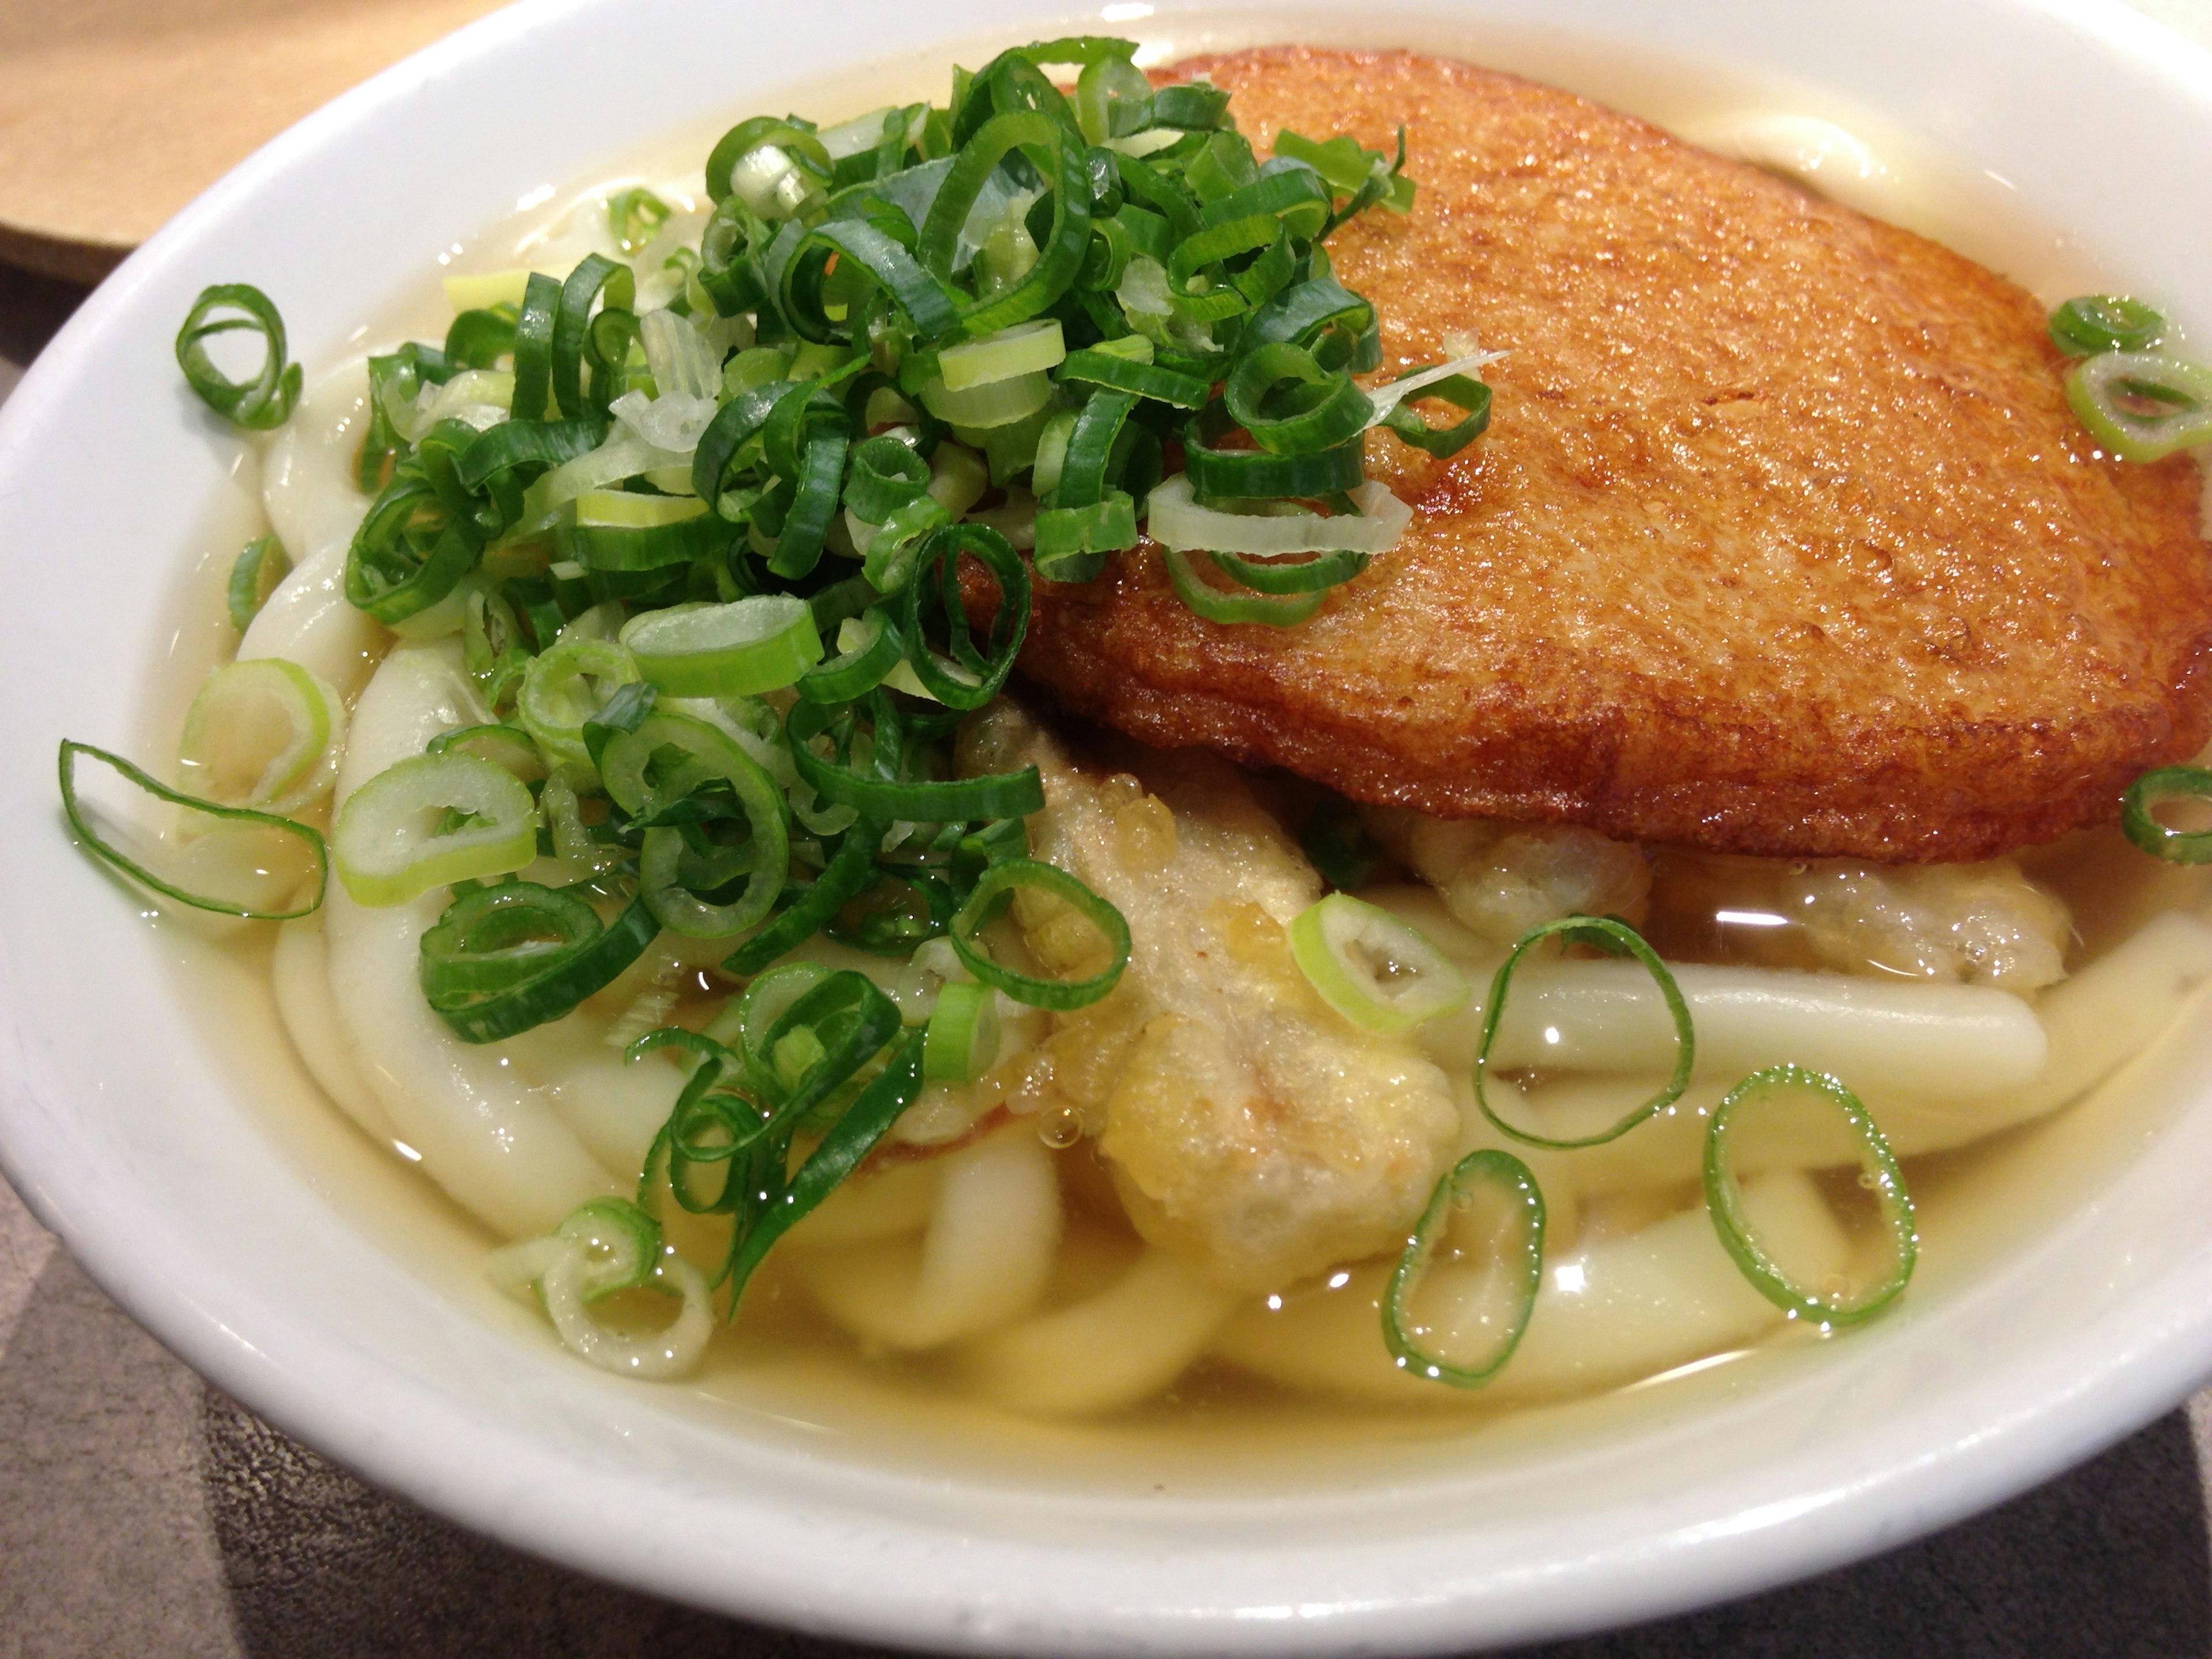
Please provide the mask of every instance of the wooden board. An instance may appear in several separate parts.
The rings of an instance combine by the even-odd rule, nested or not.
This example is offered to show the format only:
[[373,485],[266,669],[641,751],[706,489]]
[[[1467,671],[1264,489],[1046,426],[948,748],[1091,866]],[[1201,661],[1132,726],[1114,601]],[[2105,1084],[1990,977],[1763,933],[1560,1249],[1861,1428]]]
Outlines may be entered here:
[[180,208],[262,143],[350,86],[497,6],[501,0],[0,0],[0,259],[76,281],[94,282]]

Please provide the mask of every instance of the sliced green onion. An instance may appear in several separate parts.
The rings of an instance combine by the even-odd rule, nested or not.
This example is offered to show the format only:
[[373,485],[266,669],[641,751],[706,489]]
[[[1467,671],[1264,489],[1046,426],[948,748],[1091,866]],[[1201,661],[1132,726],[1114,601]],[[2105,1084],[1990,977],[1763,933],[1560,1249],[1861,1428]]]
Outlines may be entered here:
[[991,335],[946,347],[939,356],[939,372],[945,392],[956,393],[1055,368],[1067,356],[1060,321],[1048,318],[1012,325]]
[[1225,383],[1223,398],[1231,417],[1245,428],[1259,448],[1274,454],[1301,454],[1342,444],[1366,428],[1374,406],[1345,369],[1324,370],[1304,347],[1285,343],[1262,345],[1243,355]]
[[1339,549],[1304,561],[1262,560],[1236,553],[1209,550],[1207,556],[1215,567],[1241,586],[1258,592],[1277,595],[1315,593],[1345,584],[1364,571],[1370,560],[1366,553]]
[[956,981],[944,984],[926,1027],[923,1061],[924,1082],[933,1085],[964,1085],[979,1079],[995,1059],[1000,1038],[995,991],[982,984]]
[[1364,1030],[1384,1033],[1407,1030],[1463,1006],[1473,993],[1469,983],[1425,934],[1392,913],[1340,891],[1322,899],[1294,918],[1288,929],[1293,958],[1317,994],[1336,1012]]
[[331,845],[339,878],[354,902],[368,907],[404,903],[434,887],[507,874],[531,862],[537,855],[538,809],[526,787],[502,767],[471,755],[453,752],[404,759],[357,787],[342,805],[332,830]]
[[791,685],[821,660],[823,649],[807,601],[787,594],[761,594],[717,605],[684,605],[641,614],[624,625],[619,641],[631,651],[644,678],[668,695],[690,697],[753,696]]
[[[981,981],[1025,1005],[1060,1012],[1082,1007],[1102,999],[1114,988],[1128,961],[1131,944],[1127,924],[1118,909],[1072,875],[1051,865],[1028,859],[1014,859],[992,866],[983,872],[947,931],[959,960]],[[1093,975],[1074,981],[1042,979],[1013,972],[994,963],[979,941],[980,932],[1020,890],[1031,890],[1062,902],[1090,921],[1098,931],[1109,958],[1109,965]]]
[[[1026,634],[1031,600],[1028,570],[1005,537],[981,525],[965,522],[933,530],[921,539],[910,584],[906,590],[901,622],[915,676],[929,695],[953,708],[978,709],[995,696],[1012,671]],[[957,568],[963,555],[975,558],[990,571],[999,587],[999,602],[981,650],[972,638]],[[929,647],[925,629],[926,606],[935,599],[947,639],[948,658]]]
[[[1486,430],[1491,411],[1492,393],[1488,385],[1462,374],[1450,374],[1441,378],[1425,379],[1417,391],[1406,394],[1378,412],[1377,422],[1402,441],[1437,459],[1449,459]],[[1461,410],[1463,418],[1446,427],[1432,428],[1411,404],[1416,398],[1437,398]],[[1413,368],[1398,377],[1400,380],[1411,380],[1428,372]]]
[[597,914],[571,893],[522,881],[473,890],[455,901],[419,943],[419,972],[427,1000],[459,1037],[472,1044],[495,1042],[563,1017],[621,975],[651,944],[660,930],[641,899],[631,902],[611,925],[600,926]]
[[2152,354],[2112,351],[2087,358],[2069,370],[2064,385],[2068,403],[2084,428],[2108,451],[2123,460],[2144,464],[2158,460],[2181,449],[2212,442],[2212,369]]
[[1109,342],[1068,355],[1058,377],[1060,381],[1089,384],[1117,390],[1191,410],[1203,409],[1210,395],[1211,385],[1197,377],[1108,352],[1106,347],[1119,342]]
[[672,206],[644,186],[631,186],[612,195],[606,203],[610,231],[620,251],[627,255],[641,252],[672,215]]
[[1005,380],[993,380],[956,392],[938,380],[922,386],[918,395],[930,413],[947,423],[963,428],[993,428],[1020,422],[1044,409],[1051,400],[1054,386],[1048,373],[1038,371]]
[[2171,829],[2157,821],[2154,810],[2164,802],[2187,799],[2212,800],[2212,770],[2186,764],[2155,769],[2141,775],[2123,794],[2121,826],[2128,840],[2139,849],[2166,861],[2185,864],[2212,863],[2212,829],[2191,831]]
[[696,899],[680,882],[682,837],[675,830],[655,827],[646,831],[641,872],[645,899],[664,927],[689,936],[714,938],[738,933],[765,918],[784,887],[790,858],[781,795],[772,775],[744,749],[715,726],[673,711],[655,708],[631,730],[611,738],[599,756],[608,793],[626,811],[637,814],[650,805],[682,799],[706,783],[718,781],[729,787],[745,817],[751,836],[748,885],[736,899],[724,905]]
[[838,639],[840,654],[806,673],[796,684],[796,690],[808,701],[823,704],[841,704],[861,697],[883,682],[906,658],[906,644],[885,610],[873,605],[859,617],[843,622]]
[[[635,276],[629,267],[595,253],[586,255],[562,284],[560,306],[554,322],[550,354],[550,371],[553,392],[562,416],[574,417],[586,412],[582,376],[594,303],[604,297],[608,310],[627,312],[635,301]],[[595,370],[590,391],[592,405],[603,410],[611,399],[613,390],[604,383],[605,377]]]
[[732,539],[731,527],[696,496],[651,495],[620,491],[590,491],[574,500],[573,520],[563,526],[562,545],[568,555],[587,568],[602,571],[647,571],[694,562],[718,552]]
[[1188,472],[1165,480],[1151,491],[1147,503],[1147,533],[1164,547],[1180,551],[1207,550],[1265,558],[1343,551],[1371,555],[1391,550],[1412,521],[1412,508],[1378,482],[1362,483],[1349,493],[1357,512],[1323,516],[1271,503],[1266,511],[1230,512],[1195,501]]
[[335,781],[344,742],[345,712],[338,693],[305,668],[280,657],[239,660],[211,671],[186,712],[178,754],[183,778],[198,787],[200,798],[227,805],[289,815],[328,793]]
[[[1627,1133],[1677,1100],[1687,1085],[1696,1056],[1694,1034],[1687,1006],[1671,971],[1636,930],[1617,918],[1572,915],[1538,925],[1523,934],[1498,968],[1490,987],[1473,1075],[1477,1103],[1488,1121],[1510,1138],[1523,1144],[1556,1150],[1574,1150],[1605,1144]],[[1589,945],[1610,955],[1632,957],[1647,970],[1660,990],[1676,1032],[1677,1059],[1668,1082],[1649,1099],[1607,1129],[1589,1136],[1560,1140],[1534,1134],[1503,1121],[1486,1099],[1486,1079],[1514,974],[1525,952],[1542,940],[1557,936],[1566,943]]]
[[[1546,1208],[1534,1175],[1522,1160],[1502,1150],[1483,1148],[1466,1156],[1439,1182],[1392,1272],[1382,1304],[1383,1337],[1400,1369],[1462,1389],[1480,1387],[1492,1380],[1508,1362],[1525,1332],[1541,1284]],[[1486,1191],[1504,1200],[1503,1235],[1489,1249],[1491,1272],[1501,1275],[1508,1298],[1501,1310],[1478,1297],[1478,1311],[1470,1322],[1462,1297],[1447,1297],[1444,1315],[1431,1322],[1418,1314],[1415,1302],[1434,1270],[1455,1215],[1471,1209]],[[1463,1293],[1469,1274],[1454,1273]]]
[[1033,568],[1037,579],[1059,583],[1084,582],[1097,579],[1110,553],[1134,547],[1139,538],[1133,504],[1127,491],[1113,490],[1103,500],[1086,506],[1048,507],[1037,511],[1034,528]]
[[879,824],[865,817],[846,830],[829,863],[811,885],[799,891],[787,907],[724,960],[725,970],[740,976],[756,974],[822,930],[848,903],[866,890],[874,878],[876,854],[882,833]]
[[1221,625],[1259,625],[1289,628],[1303,623],[1317,612],[1327,596],[1326,591],[1283,595],[1225,592],[1206,584],[1192,567],[1186,553],[1175,548],[1163,548],[1162,556],[1173,589],[1187,608],[1204,620]]
[[534,272],[528,274],[520,307],[514,346],[514,398],[512,416],[516,422],[536,422],[545,418],[551,403],[553,336],[563,295],[562,283],[547,274]]
[[434,755],[457,751],[493,762],[526,784],[539,781],[548,776],[548,767],[532,739],[524,732],[507,725],[488,724],[456,728],[434,738],[426,747],[426,752]]
[[516,700],[516,715],[550,761],[575,765],[591,763],[583,731],[584,725],[620,685],[639,683],[644,676],[627,647],[609,640],[573,639],[558,643],[531,661]]
[[825,799],[882,822],[940,823],[1026,816],[1042,809],[1044,800],[1040,774],[1033,765],[1012,773],[948,781],[893,781],[865,775],[816,751],[812,743],[828,732],[837,714],[826,706],[803,702],[791,708],[786,722],[793,763],[800,776]]
[[853,1172],[921,1091],[922,1033],[912,1034],[896,1048],[884,1068],[862,1090],[799,1168],[774,1195],[734,1249],[729,1266],[732,1311],[750,1275],[775,1242],[813,1209]]
[[1208,422],[1203,415],[1187,428],[1183,438],[1186,471],[1181,477],[1184,488],[1208,500],[1270,498],[1319,499],[1353,490],[1365,483],[1363,438],[1358,434],[1335,447],[1297,454],[1277,455],[1261,451],[1236,451],[1209,447]]
[[370,507],[349,545],[344,581],[348,602],[388,626],[417,617],[448,597],[481,556],[481,538],[468,520],[457,514],[436,485],[420,471],[403,465]]
[[1279,131],[1273,147],[1275,155],[1301,161],[1310,167],[1339,193],[1355,194],[1382,183],[1375,199],[1389,210],[1401,214],[1410,211],[1414,196],[1414,181],[1403,176],[1404,152],[1402,129],[1396,163],[1380,152],[1366,150],[1350,136],[1340,136],[1320,143],[1288,130]]
[[2067,300],[2051,313],[2048,326],[2051,339],[2062,352],[2070,356],[2092,356],[2111,350],[2142,351],[2155,344],[2164,330],[2165,319],[2160,313],[2138,300],[2118,295],[2085,295]]
[[[155,892],[192,908],[252,920],[288,921],[312,914],[321,904],[328,878],[329,857],[324,837],[313,828],[271,813],[219,805],[168,788],[118,755],[66,738],[60,743],[58,758],[59,787],[65,817],[79,842],[96,856]],[[75,763],[82,753],[112,768],[137,788],[157,799],[223,822],[258,826],[298,840],[313,860],[313,895],[303,905],[280,910],[265,908],[251,899],[244,902],[186,890],[161,878],[94,829],[76,795]],[[247,873],[264,882],[283,873],[270,869],[264,859]]]
[[[1901,1295],[1915,1267],[1918,1243],[1914,1208],[1895,1157],[1872,1116],[1853,1092],[1832,1077],[1787,1063],[1756,1072],[1729,1091],[1714,1109],[1705,1136],[1704,1183],[1708,1208],[1724,1248],[1759,1293],[1790,1315],[1826,1327],[1863,1322]],[[1782,1091],[1809,1091],[1838,1109],[1862,1145],[1863,1180],[1874,1193],[1889,1249],[1881,1276],[1855,1294],[1805,1288],[1765,1249],[1745,1212],[1733,1156],[1740,1113]]]
[[459,311],[449,326],[443,348],[447,362],[459,367],[483,369],[495,368],[499,360],[513,352],[517,329],[520,300],[514,302]]
[[848,510],[862,522],[880,526],[896,511],[924,495],[932,477],[931,465],[912,447],[888,434],[871,437],[854,447],[849,458],[843,501]]
[[[664,1244],[657,1221],[627,1200],[607,1198],[589,1201],[568,1216],[551,1237],[511,1245],[493,1253],[487,1265],[494,1282],[513,1291],[532,1285],[563,1344],[586,1362],[616,1375],[653,1380],[672,1378],[696,1365],[713,1333],[712,1295],[698,1270]],[[603,1324],[591,1311],[592,1304],[623,1290],[646,1289],[680,1299],[680,1309],[671,1324],[653,1334],[637,1334]]]
[[[199,294],[176,337],[175,351],[179,365],[192,390],[207,405],[242,429],[266,431],[283,423],[302,392],[303,370],[286,361],[286,335],[281,316],[264,294],[248,283],[210,285]],[[241,331],[259,334],[263,341],[264,358],[252,380],[233,380],[210,360],[206,343],[213,336]]]
[[897,1007],[865,975],[851,969],[833,972],[800,992],[769,1024],[757,1047],[763,1073],[757,1080],[775,1104],[775,1118],[787,1121],[799,1120],[823,1103],[902,1030]]
[[293,564],[277,537],[270,533],[248,542],[234,561],[226,586],[227,610],[234,628],[243,634],[260,611],[272,591],[290,571]]

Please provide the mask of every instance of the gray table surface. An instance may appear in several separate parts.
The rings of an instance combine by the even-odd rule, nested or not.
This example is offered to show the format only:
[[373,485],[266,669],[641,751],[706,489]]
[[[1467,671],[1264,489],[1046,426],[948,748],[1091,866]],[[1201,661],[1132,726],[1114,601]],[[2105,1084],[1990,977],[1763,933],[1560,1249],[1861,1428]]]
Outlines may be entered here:
[[[125,1654],[213,1659],[437,1659],[441,1656],[852,1659],[867,1650],[724,1620],[612,1587],[476,1536],[356,1480],[208,1387],[115,1307],[0,1184],[0,1659],[100,1659]],[[1927,1659],[2212,1659],[2212,1566],[2204,1491],[2212,1461],[2212,1391],[2087,1464],[2005,1506],[1912,1546],[1795,1587],[1657,1624],[1522,1651],[1520,1659],[1736,1659],[1736,1656]],[[0,400],[82,296],[82,290],[0,268]]]

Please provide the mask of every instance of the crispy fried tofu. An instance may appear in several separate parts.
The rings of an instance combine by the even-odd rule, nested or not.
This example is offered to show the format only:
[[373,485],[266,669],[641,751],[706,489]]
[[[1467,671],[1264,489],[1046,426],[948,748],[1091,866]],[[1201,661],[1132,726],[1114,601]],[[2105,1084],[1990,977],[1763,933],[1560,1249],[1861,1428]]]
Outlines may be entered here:
[[1380,307],[1387,368],[1437,361],[1458,331],[1503,350],[1489,434],[1449,462],[1435,462],[1379,431],[1370,435],[1370,469],[1419,509],[1407,537],[1299,628],[1210,625],[1178,603],[1149,544],[1086,586],[1041,585],[1022,670],[1073,708],[1161,746],[1192,745],[1290,769],[1359,800],[1436,814],[1582,823],[1616,837],[1748,854],[1927,862],[1980,859],[2115,816],[2118,793],[2141,770],[2197,751],[2212,723],[2202,667],[2212,628],[2212,565],[2197,532],[2198,473],[2186,459],[2136,466],[2103,457],[2069,412],[2038,303],[2008,281],[1939,246],[1565,93],[1436,58],[1279,47],[1189,64],[1232,90],[1240,127],[1263,148],[1282,127],[1386,146],[1405,122],[1419,198],[1408,217],[1372,210],[1332,239],[1338,276]]

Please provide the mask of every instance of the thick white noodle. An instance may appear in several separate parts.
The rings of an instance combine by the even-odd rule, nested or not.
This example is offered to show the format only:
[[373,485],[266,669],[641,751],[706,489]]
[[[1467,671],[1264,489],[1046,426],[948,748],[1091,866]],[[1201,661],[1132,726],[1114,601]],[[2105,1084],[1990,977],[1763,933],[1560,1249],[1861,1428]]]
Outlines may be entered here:
[[386,1146],[399,1139],[398,1131],[357,1066],[330,985],[322,911],[280,926],[271,963],[272,988],[278,1013],[298,1054],[319,1085],[371,1137]]
[[893,1167],[878,1174],[866,1174],[840,1184],[819,1206],[786,1235],[785,1248],[799,1249],[867,1243],[921,1233],[928,1224],[937,1203],[945,1159],[931,1158]]
[[[1356,1268],[1340,1287],[1285,1296],[1279,1310],[1251,1304],[1223,1328],[1212,1349],[1219,1357],[1288,1386],[1385,1402],[1475,1405],[1589,1392],[1628,1382],[1754,1340],[1783,1322],[1783,1312],[1755,1291],[1725,1252],[1701,1203],[1633,1232],[1548,1257],[1525,1338],[1503,1371],[1486,1388],[1460,1392],[1398,1369],[1381,1335],[1380,1297],[1389,1268],[1382,1263]],[[1754,1178],[1744,1188],[1747,1210],[1762,1237],[1796,1273],[1814,1280],[1845,1267],[1850,1243],[1808,1176],[1785,1171]]]
[[808,1254],[797,1261],[800,1276],[828,1316],[863,1340],[900,1350],[927,1349],[993,1329],[1027,1312],[1044,1294],[1060,1236],[1061,1212],[1052,1157],[1029,1126],[1018,1123],[943,1160],[945,1170],[917,1262],[911,1242],[895,1240]]
[[366,362],[357,359],[317,381],[270,446],[264,462],[264,509],[295,567],[249,625],[237,653],[240,659],[279,656],[296,662],[330,684],[349,702],[362,690],[386,638],[381,627],[345,599],[343,580],[348,549],[369,502],[354,484],[355,459],[367,417]]
[[[445,908],[445,895],[434,891],[407,904],[374,909],[358,906],[332,881],[325,908],[331,990],[362,1074],[404,1139],[422,1154],[423,1169],[455,1199],[498,1231],[512,1238],[550,1232],[576,1205],[622,1188],[635,1169],[611,1170],[596,1159],[544,1091],[527,1085],[503,1046],[462,1043],[426,1004],[417,981],[418,939]],[[363,782],[398,760],[419,753],[433,735],[486,718],[461,663],[457,641],[394,647],[361,697],[336,793],[339,806]]]
[[[1838,974],[1684,964],[1672,969],[1692,1016],[1698,1074],[1735,1079],[1765,1066],[1790,1061],[1842,1076],[1865,1096],[1893,1092],[1925,1098],[1969,1100],[2008,1094],[2032,1082],[2045,1067],[2048,1044],[2033,1008],[2014,994],[1986,987],[1870,979]],[[1641,966],[1628,961],[1530,963],[1526,957],[1512,983],[1493,1059],[1507,1067],[1666,1073],[1674,1060],[1676,1040],[1660,991]],[[1421,1029],[1424,1043],[1449,1073],[1468,1072],[1477,1049],[1488,985],[1467,1006]]]
[[[1829,1068],[1861,1095],[1896,1154],[1906,1158],[1950,1150],[2046,1115],[2084,1095],[2147,1048],[2175,1021],[2185,1000],[2212,977],[2212,924],[2187,913],[2170,912],[2154,917],[2130,939],[2041,996],[2034,1011],[2047,1035],[2048,1058],[2039,1073],[2024,1085],[1968,1099],[1948,1098],[1886,1079],[1868,1084],[1869,1067],[1838,1064]],[[1700,1077],[1670,1110],[1611,1142],[1565,1155],[1582,1191],[1594,1194],[1699,1177],[1709,1113],[1742,1073]],[[1591,1076],[1531,1088],[1522,1101],[1492,1090],[1493,1103],[1509,1122],[1559,1139],[1595,1132],[1621,1117],[1657,1087],[1661,1074],[1656,1068],[1640,1078]],[[1772,1121],[1737,1149],[1741,1170],[1832,1167],[1857,1160],[1859,1145],[1831,1112],[1811,1112],[1787,1123]],[[1535,1155],[1498,1138],[1525,1158]]]
[[967,1387],[1004,1407],[1031,1415],[1060,1417],[1094,1415],[1133,1404],[1168,1387],[1205,1349],[1237,1298],[1236,1294],[1208,1284],[1168,1252],[1149,1249],[1106,1290],[1088,1300],[1035,1317],[976,1339],[957,1356],[958,1372]]

